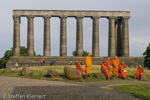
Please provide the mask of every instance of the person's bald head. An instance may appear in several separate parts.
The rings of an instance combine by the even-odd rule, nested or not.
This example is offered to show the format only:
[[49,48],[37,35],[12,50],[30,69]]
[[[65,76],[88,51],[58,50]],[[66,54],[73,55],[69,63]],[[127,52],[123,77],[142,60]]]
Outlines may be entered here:
[[124,61],[120,62],[123,64],[124,64]]
[[107,61],[108,60],[111,58],[107,57]]
[[78,62],[81,62],[81,59],[78,59]]
[[117,56],[113,57],[116,59],[117,59]]
[[90,56],[90,53],[88,53],[88,56]]
[[103,61],[103,64],[106,64],[106,61]]
[[138,65],[139,68],[141,68],[141,65]]

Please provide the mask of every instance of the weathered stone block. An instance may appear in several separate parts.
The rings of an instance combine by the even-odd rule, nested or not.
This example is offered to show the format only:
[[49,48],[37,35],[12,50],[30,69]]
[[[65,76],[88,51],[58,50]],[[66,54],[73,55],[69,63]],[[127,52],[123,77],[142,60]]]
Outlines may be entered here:
[[21,71],[21,75],[30,75],[31,74],[31,70],[27,67],[24,67]]
[[95,75],[94,76],[99,79],[105,79],[106,81],[106,77],[104,73],[95,73]]
[[48,70],[47,75],[47,76],[52,77],[59,77],[59,72],[55,70]]
[[65,77],[72,80],[79,79],[83,78],[82,77],[82,76],[81,72],[75,69],[68,67],[64,67],[64,69]]
[[147,78],[144,74],[143,77],[142,81],[147,81]]

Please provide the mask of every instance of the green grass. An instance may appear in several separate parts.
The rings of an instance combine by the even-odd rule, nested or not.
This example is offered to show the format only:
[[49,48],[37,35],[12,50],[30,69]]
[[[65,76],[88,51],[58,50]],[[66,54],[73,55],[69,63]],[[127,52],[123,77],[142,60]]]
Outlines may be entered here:
[[112,86],[110,87],[123,92],[129,93],[138,98],[140,98],[144,100],[150,100],[150,84],[140,84],[136,85],[128,85],[116,86]]
[[[96,73],[101,72],[101,66],[99,65],[93,65],[91,68],[91,72],[90,77],[85,80],[81,79],[77,80],[69,80],[64,77],[65,73],[64,75],[64,67],[66,66],[43,66],[29,67],[29,68],[32,72],[33,73],[39,73],[39,75],[37,76],[29,76],[31,75],[24,76],[20,75],[20,71],[23,69],[21,68],[17,69],[20,70],[17,72],[1,73],[0,76],[18,77],[26,78],[39,79],[47,80],[56,81],[74,82],[84,82],[82,81],[91,82],[101,81],[105,81],[107,80],[103,80],[95,78],[94,75]],[[136,72],[137,69],[135,68],[127,68],[128,73],[127,71],[129,78],[128,76],[126,80],[125,80],[118,78],[119,79],[110,80],[113,81],[135,81],[133,77],[133,76]],[[46,74],[48,70],[49,70],[52,69],[58,71],[60,74],[61,78],[54,78],[46,77]],[[149,70],[145,70],[144,76],[145,74],[148,79],[149,82],[150,80],[150,72]],[[71,66],[67,65],[65,65],[70,67],[72,68],[76,68],[76,66],[74,65]],[[40,75],[41,72],[45,73],[43,74],[45,75]],[[83,64],[82,68],[85,69],[85,67]],[[12,71],[16,69],[12,68]],[[113,76],[112,72],[111,73]],[[112,68],[111,69],[112,71]]]

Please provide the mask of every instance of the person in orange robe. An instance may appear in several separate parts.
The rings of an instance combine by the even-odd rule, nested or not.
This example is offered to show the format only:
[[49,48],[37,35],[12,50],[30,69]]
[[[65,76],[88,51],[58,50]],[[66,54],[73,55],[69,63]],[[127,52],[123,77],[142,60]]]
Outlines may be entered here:
[[134,76],[135,79],[140,78],[142,79],[140,80],[142,80],[144,72],[144,68],[142,67],[140,66],[142,65],[139,65],[137,71]]
[[117,78],[118,74],[118,71],[119,59],[117,59],[117,56],[115,56],[112,62],[113,68],[112,73],[113,71],[114,77],[115,78]]
[[82,76],[86,75],[85,74],[84,70],[81,68],[81,61],[80,58],[76,64],[76,69],[82,73]]
[[111,61],[109,59],[111,58],[107,57],[106,64],[106,66],[110,73],[111,64]]
[[125,79],[126,79],[127,73],[126,68],[126,64],[125,66],[124,62],[123,60],[119,66],[118,77]]
[[92,65],[92,61],[89,53],[88,52],[88,56],[85,57],[85,61],[86,65],[85,71],[88,77],[89,77],[91,66]]
[[106,65],[106,61],[105,60],[101,66],[101,72],[105,74],[108,80],[110,80],[111,76],[110,71],[108,69]]

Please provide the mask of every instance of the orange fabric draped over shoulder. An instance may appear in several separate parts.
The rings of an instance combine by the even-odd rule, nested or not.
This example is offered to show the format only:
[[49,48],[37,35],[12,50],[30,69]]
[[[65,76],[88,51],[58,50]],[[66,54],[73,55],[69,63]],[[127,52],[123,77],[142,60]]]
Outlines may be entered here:
[[81,66],[80,62],[77,62],[76,65],[76,69],[82,73],[82,76],[84,76],[84,71]]
[[[138,68],[136,74],[135,72],[134,78],[139,78],[143,77],[144,71],[144,68],[142,67],[140,68]],[[139,74],[139,73],[143,73],[143,74]]]
[[119,59],[113,59],[112,63],[113,65],[113,70],[112,71],[114,75],[118,75],[118,71]]
[[86,64],[86,69],[85,70],[86,74],[90,74],[90,72],[92,61],[90,56],[86,56],[85,60]]
[[107,78],[110,78],[111,76],[110,72],[107,68],[105,64],[102,64],[101,67],[101,72],[105,74]]
[[106,62],[106,66],[109,71],[110,71],[111,65],[111,61],[109,60],[104,61]]
[[127,72],[124,72],[123,69],[126,70],[126,65],[124,64],[120,64],[119,66],[118,77],[122,78],[126,78],[127,74]]

